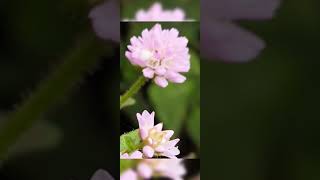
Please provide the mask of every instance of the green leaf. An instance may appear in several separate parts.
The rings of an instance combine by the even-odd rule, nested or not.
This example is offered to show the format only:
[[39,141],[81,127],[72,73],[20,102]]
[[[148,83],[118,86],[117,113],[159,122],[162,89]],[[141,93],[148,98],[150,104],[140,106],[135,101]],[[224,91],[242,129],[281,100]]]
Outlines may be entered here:
[[140,137],[139,131],[138,129],[133,131],[132,131],[128,133],[124,134],[120,136],[120,152],[123,153],[131,153],[142,148],[142,141]]
[[137,160],[133,160],[121,159],[120,162],[120,173],[121,173],[128,169],[135,167],[137,163]]
[[135,99],[131,98],[130,98],[119,108],[121,109],[125,107],[131,106],[135,104],[136,103]]
[[164,123],[165,128],[174,130],[178,134],[181,128],[183,121],[186,117],[188,110],[189,101],[191,92],[192,92],[193,84],[191,81],[187,81],[183,84],[171,84],[166,88],[161,88],[155,85],[152,85],[149,90],[149,95],[152,102],[154,106],[156,114],[160,121]]
[[198,147],[200,147],[200,108],[199,106],[195,106],[192,110],[187,121],[187,129],[188,133],[196,144],[197,144]]
[[190,108],[196,103],[198,104],[200,100],[200,68],[199,59],[195,52],[191,52],[191,70],[186,74],[187,78],[186,82],[182,84],[176,84],[170,83],[168,87],[164,88],[161,88],[154,84],[150,86],[148,93],[154,109],[159,120],[164,123],[165,128],[174,130],[177,135],[180,131],[184,123],[188,117]]

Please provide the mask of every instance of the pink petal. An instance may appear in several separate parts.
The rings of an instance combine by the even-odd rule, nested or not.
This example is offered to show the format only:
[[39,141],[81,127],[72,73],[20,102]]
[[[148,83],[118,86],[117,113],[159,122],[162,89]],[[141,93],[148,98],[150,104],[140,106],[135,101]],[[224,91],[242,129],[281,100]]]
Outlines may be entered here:
[[186,77],[178,73],[171,71],[166,74],[166,78],[170,81],[176,83],[181,83],[185,82],[186,78]]
[[173,130],[166,130],[164,131],[166,134],[165,138],[169,140],[172,136],[173,136],[174,132]]
[[158,75],[155,79],[155,83],[159,86],[163,88],[167,87],[168,85],[168,81],[163,77],[159,77]]
[[139,175],[143,177],[144,178],[148,179],[152,177],[153,171],[150,167],[150,166],[144,163],[140,163],[137,168]]
[[154,76],[154,70],[153,70],[149,68],[145,68],[144,70],[143,68],[143,75],[147,78],[152,79]]
[[139,151],[136,151],[132,153],[130,157],[132,159],[142,159],[143,154]]
[[228,62],[246,62],[256,57],[265,46],[264,42],[251,33],[241,28],[234,24],[227,22],[212,21],[211,23],[201,23],[201,53],[203,57],[209,59],[213,59],[224,60]]
[[160,123],[155,126],[154,127],[157,131],[161,131],[163,127],[163,123]]
[[148,130],[143,128],[141,128],[139,129],[140,133],[141,139],[144,140],[148,137]]
[[160,67],[156,69],[156,74],[161,76],[165,74],[166,73],[166,69],[164,67]]
[[177,157],[176,156],[180,154],[180,150],[176,147],[169,149],[161,153],[161,155],[172,159],[176,159]]
[[181,140],[179,139],[175,139],[170,141],[169,141],[164,145],[166,149],[169,149],[175,147],[173,146],[177,146],[175,145]]
[[129,154],[128,153],[122,154],[120,152],[120,159],[128,159],[129,158]]
[[164,146],[160,146],[162,145],[158,146],[155,150],[158,152],[164,152],[166,149],[165,150]]
[[130,169],[128,170],[127,170],[120,175],[120,180],[136,180],[138,179],[137,174],[136,172],[131,169]]
[[154,149],[152,147],[148,146],[144,146],[143,151],[143,153],[146,157],[151,158],[153,157],[154,153]]

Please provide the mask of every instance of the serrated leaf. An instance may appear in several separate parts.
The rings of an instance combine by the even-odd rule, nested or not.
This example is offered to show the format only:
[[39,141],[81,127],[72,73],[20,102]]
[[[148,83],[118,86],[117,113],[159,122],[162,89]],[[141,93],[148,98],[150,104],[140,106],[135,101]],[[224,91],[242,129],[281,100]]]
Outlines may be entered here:
[[142,145],[142,141],[139,134],[139,130],[135,130],[128,133],[124,134],[120,136],[120,152],[123,153],[131,153],[137,150],[141,149]]

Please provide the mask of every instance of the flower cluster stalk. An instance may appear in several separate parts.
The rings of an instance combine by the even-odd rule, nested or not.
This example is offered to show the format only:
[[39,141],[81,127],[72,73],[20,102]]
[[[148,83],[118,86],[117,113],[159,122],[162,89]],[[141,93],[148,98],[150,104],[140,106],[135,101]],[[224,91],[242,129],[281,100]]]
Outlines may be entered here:
[[147,81],[146,77],[140,76],[132,86],[121,96],[120,97],[120,110],[124,107],[127,101],[131,98],[137,93],[138,93],[140,89],[144,86]]

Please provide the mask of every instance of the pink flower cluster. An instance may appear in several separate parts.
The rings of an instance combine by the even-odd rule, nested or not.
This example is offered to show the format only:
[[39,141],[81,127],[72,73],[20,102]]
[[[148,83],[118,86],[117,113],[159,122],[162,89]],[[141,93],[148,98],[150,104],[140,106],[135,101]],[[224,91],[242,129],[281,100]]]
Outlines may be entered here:
[[189,40],[185,37],[179,37],[179,32],[176,28],[168,29],[162,29],[161,24],[157,24],[150,30],[147,29],[143,30],[142,35],[138,37],[132,37],[130,41],[131,41],[131,45],[128,45],[128,50],[125,54],[129,60],[132,65],[140,66],[143,70],[143,74],[146,78],[150,79],[154,79],[155,83],[161,87],[165,87],[168,85],[168,81],[174,83],[183,83],[187,78],[181,74],[190,71],[190,57],[189,50],[187,46]]
[[136,151],[130,154],[126,153],[122,154],[120,152],[120,159],[142,159],[143,158],[143,154],[139,151]]
[[175,180],[182,180],[186,172],[185,167],[181,164],[182,160],[174,159],[176,160],[161,159],[157,159],[159,160],[143,160],[138,163],[136,170],[133,169],[129,169],[122,173],[120,177],[120,180],[131,180],[144,179],[148,179],[152,178],[155,174],[162,177],[166,177]]
[[141,114],[137,113],[137,117],[139,124],[139,130],[141,138],[143,142],[143,146],[142,153],[140,151],[136,151],[130,154],[127,153],[123,154],[120,153],[120,159],[134,159],[151,158],[155,156],[162,156],[167,157],[172,159],[176,159],[180,152],[176,145],[181,140],[177,139],[170,140],[174,133],[174,131],[170,130],[162,130],[164,124],[160,123],[155,126],[154,121],[155,114],[153,111],[151,114],[147,111],[145,111]]
[[172,10],[165,10],[163,9],[161,4],[157,2],[158,3],[154,3],[148,10],[138,10],[135,16],[135,20],[134,18],[133,21],[158,21],[156,22],[165,21],[174,21],[176,22],[185,20],[185,12],[180,8],[176,8]]

